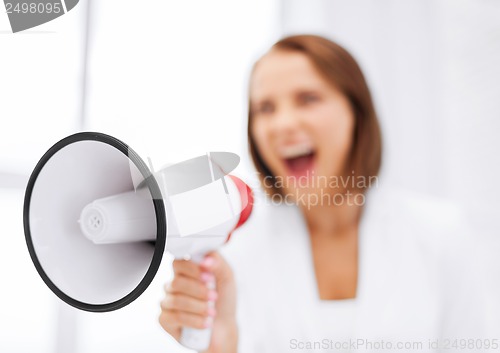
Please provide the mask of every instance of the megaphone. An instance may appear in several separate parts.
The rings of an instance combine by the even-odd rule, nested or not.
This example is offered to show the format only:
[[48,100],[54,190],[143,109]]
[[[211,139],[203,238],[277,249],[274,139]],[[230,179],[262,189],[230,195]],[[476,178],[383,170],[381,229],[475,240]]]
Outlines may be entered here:
[[[108,135],[92,132],[83,132],[66,137],[50,148],[38,162],[29,180],[24,200],[24,227],[27,246],[34,265],[44,282],[61,300],[78,309],[94,312],[106,312],[121,308],[138,298],[150,284],[157,272],[165,249],[178,258],[189,257],[198,263],[208,252],[216,249],[228,240],[233,230],[242,225],[250,217],[253,201],[251,189],[239,179],[228,174],[239,164],[239,156],[228,152],[214,152],[166,167],[156,172],[150,169],[134,150],[120,140]],[[211,336],[211,329],[198,330],[185,328],[180,343],[189,348],[200,350],[208,348]]]

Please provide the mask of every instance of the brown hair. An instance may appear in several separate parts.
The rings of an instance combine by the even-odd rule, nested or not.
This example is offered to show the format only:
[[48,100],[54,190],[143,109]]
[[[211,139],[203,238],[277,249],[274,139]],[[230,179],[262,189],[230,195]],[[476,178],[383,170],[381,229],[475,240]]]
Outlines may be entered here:
[[[379,125],[371,95],[362,71],[353,57],[341,46],[325,38],[314,35],[296,35],[282,39],[273,45],[271,49],[299,52],[307,56],[324,79],[338,89],[348,98],[355,116],[355,126],[353,134],[353,141],[346,168],[353,171],[353,177],[365,177],[365,180],[369,180],[378,175],[381,163],[381,153],[382,145]],[[262,159],[257,150],[251,131],[252,114],[249,101],[248,118],[248,137],[250,153],[262,183],[265,177],[274,179],[273,175]],[[271,190],[267,190],[270,194],[281,193],[274,186]],[[252,69],[253,73],[259,61],[257,61]]]

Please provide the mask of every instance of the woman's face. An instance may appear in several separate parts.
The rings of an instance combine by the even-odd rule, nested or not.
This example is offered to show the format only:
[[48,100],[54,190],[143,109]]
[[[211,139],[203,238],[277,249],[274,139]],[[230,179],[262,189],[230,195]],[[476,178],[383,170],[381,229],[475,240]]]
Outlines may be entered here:
[[264,162],[275,176],[282,180],[295,181],[281,185],[287,194],[296,195],[301,192],[319,192],[317,182],[313,188],[313,178],[322,182],[333,176],[342,176],[345,172],[345,166],[351,147],[355,119],[348,99],[320,75],[306,56],[300,52],[273,50],[261,59],[254,70],[250,86],[250,101],[252,114],[251,131],[257,149]]

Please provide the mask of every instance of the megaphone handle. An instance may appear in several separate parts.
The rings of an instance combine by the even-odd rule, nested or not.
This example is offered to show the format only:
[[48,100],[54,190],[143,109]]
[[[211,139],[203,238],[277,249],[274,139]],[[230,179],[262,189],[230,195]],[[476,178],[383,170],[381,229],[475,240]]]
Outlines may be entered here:
[[212,330],[211,328],[202,329],[184,328],[182,331],[180,343],[185,347],[200,352],[205,351],[209,346],[211,338]]
[[[186,347],[194,350],[200,352],[208,349],[210,344],[212,332],[212,328],[197,329],[186,327],[182,331],[180,341],[181,344]],[[200,263],[203,259],[205,254],[191,256],[191,260],[196,263]],[[215,282],[210,282],[206,285],[211,289],[215,289]],[[208,305],[214,305],[214,302],[210,301]]]

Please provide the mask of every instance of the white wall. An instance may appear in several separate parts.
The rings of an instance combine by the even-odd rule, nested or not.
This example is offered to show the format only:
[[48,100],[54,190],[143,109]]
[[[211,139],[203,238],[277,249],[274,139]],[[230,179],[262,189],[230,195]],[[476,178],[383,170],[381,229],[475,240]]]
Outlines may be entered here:
[[278,15],[275,2],[262,0],[238,2],[222,0],[208,2],[203,1],[163,2],[151,0],[141,2],[141,6],[149,10],[147,16],[138,14],[135,1],[114,0],[94,4],[92,14],[89,65],[89,88],[87,94],[87,128],[111,133],[125,140],[134,148],[153,158],[153,162],[160,165],[203,154],[210,150],[230,150],[242,155],[246,153],[246,142],[241,139],[244,135],[246,104],[246,80],[252,61],[278,37]]
[[8,172],[27,175],[43,153],[58,139],[79,128],[82,93],[81,89],[83,74],[83,44],[86,9],[85,4],[80,4],[71,11],[55,20],[27,31],[12,34],[7,16],[2,6],[0,12],[0,138],[0,172]]

